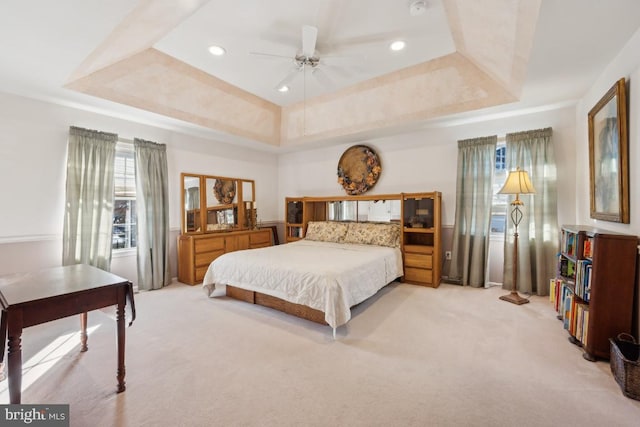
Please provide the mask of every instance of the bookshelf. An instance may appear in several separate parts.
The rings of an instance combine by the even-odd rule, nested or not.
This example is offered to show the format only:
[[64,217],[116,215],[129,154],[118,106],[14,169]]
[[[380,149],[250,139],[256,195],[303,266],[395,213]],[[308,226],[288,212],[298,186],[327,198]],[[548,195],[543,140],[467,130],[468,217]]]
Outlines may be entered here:
[[550,298],[564,327],[569,332],[569,341],[584,348],[583,357],[590,361],[609,358],[610,351],[609,338],[614,337],[623,332],[630,333],[632,328],[633,298],[634,294],[638,240],[636,236],[612,232],[587,226],[566,225],[561,228],[557,274],[550,284]]

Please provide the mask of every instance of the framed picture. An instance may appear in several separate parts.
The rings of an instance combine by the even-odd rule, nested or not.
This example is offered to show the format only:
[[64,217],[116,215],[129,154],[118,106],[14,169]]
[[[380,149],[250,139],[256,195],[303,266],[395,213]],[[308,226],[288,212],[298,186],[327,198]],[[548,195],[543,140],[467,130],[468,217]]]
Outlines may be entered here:
[[588,114],[589,136],[590,192],[590,214],[591,218],[614,222],[629,223],[630,219],[629,208],[629,180],[626,87],[625,78],[618,80],[591,110]]

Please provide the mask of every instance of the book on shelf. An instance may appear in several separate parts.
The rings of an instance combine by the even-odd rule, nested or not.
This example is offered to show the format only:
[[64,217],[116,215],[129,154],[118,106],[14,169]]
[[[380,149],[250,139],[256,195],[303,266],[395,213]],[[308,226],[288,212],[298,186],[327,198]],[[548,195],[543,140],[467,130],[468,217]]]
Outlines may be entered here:
[[566,278],[572,279],[575,277],[575,273],[576,265],[574,261],[568,258],[563,255],[560,255],[559,266],[559,271],[560,275]]
[[559,264],[559,272],[561,276],[566,277],[567,277],[568,271],[568,260],[564,257],[561,254]]
[[574,296],[574,292],[571,286],[567,283],[563,281],[561,295],[561,300],[559,306],[559,312],[563,321],[565,329],[569,329],[570,324],[571,316],[572,301]]
[[560,279],[550,279],[550,300],[563,323],[563,327],[574,337],[583,344],[587,341],[588,327],[588,318],[589,306],[586,302],[582,302],[577,296],[572,285]]
[[577,301],[575,297],[571,299],[570,321],[569,333],[573,336],[576,337],[577,322],[578,318],[577,313]]
[[575,336],[580,342],[584,344],[586,340],[586,334],[588,330],[588,314],[589,308],[587,304],[581,303],[576,304],[576,331]]
[[289,232],[290,237],[299,238],[304,237],[302,236],[303,230],[302,232],[302,227],[290,227]]
[[572,233],[565,232],[563,236],[565,239],[564,246],[564,250],[567,254],[571,256],[575,256],[575,245],[576,235]]
[[567,277],[571,277],[571,278],[575,277],[575,262],[571,261],[573,260],[568,260],[567,275]]
[[576,269],[575,290],[576,295],[582,299],[588,302],[588,291],[592,268],[592,262],[586,259],[582,259],[577,261]]
[[580,342],[582,337],[583,323],[583,314],[584,306],[582,303],[578,303],[577,305],[576,303],[576,310],[575,333],[574,335]]
[[592,258],[592,252],[593,238],[589,237],[585,239],[584,243],[583,252],[583,256],[586,258]]
[[574,296],[572,291],[567,287],[568,292],[566,294],[563,299],[563,315],[562,313],[563,321],[563,325],[565,330],[570,330],[572,317],[571,318],[572,309],[572,305]]
[[581,342],[582,342],[584,346],[586,346],[588,342],[588,338],[589,318],[589,311],[588,307],[586,307],[583,313],[583,323],[582,338]]
[[553,293],[552,299],[553,306],[556,312],[560,312],[562,296],[562,291],[564,282],[561,279],[557,278],[555,279],[551,279],[552,285],[550,285]]
[[591,281],[592,275],[592,265],[587,266],[587,279],[585,295],[585,301],[588,302],[590,301],[591,286],[592,280]]

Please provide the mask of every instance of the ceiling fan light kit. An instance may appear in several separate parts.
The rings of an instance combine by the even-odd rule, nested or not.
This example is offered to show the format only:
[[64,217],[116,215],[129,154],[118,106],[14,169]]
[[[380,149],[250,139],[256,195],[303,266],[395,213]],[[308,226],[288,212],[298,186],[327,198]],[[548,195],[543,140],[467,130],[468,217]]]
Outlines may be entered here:
[[[335,84],[325,73],[326,62],[321,59],[321,54],[316,51],[318,36],[318,28],[311,25],[303,25],[301,33],[300,49],[296,55],[290,56],[285,56],[277,54],[254,52],[250,52],[251,54],[292,60],[293,64],[289,71],[273,88],[279,92],[284,93],[292,90],[290,84],[298,75],[303,75],[305,79],[305,83],[303,83],[304,97],[306,102],[306,70],[322,86],[333,89]],[[395,39],[388,46],[392,52],[398,52],[406,49],[406,41]],[[411,4],[412,11],[415,8],[426,8],[426,2],[422,1],[416,1]]]

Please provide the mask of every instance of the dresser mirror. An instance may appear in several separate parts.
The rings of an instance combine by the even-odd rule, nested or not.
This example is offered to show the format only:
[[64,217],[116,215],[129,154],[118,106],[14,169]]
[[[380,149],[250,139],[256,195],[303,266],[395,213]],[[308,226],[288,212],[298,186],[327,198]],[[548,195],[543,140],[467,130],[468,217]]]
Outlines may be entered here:
[[253,180],[238,178],[182,173],[181,178],[183,191],[182,196],[182,233],[208,233],[230,231],[251,228],[251,213],[255,206],[255,184]]

